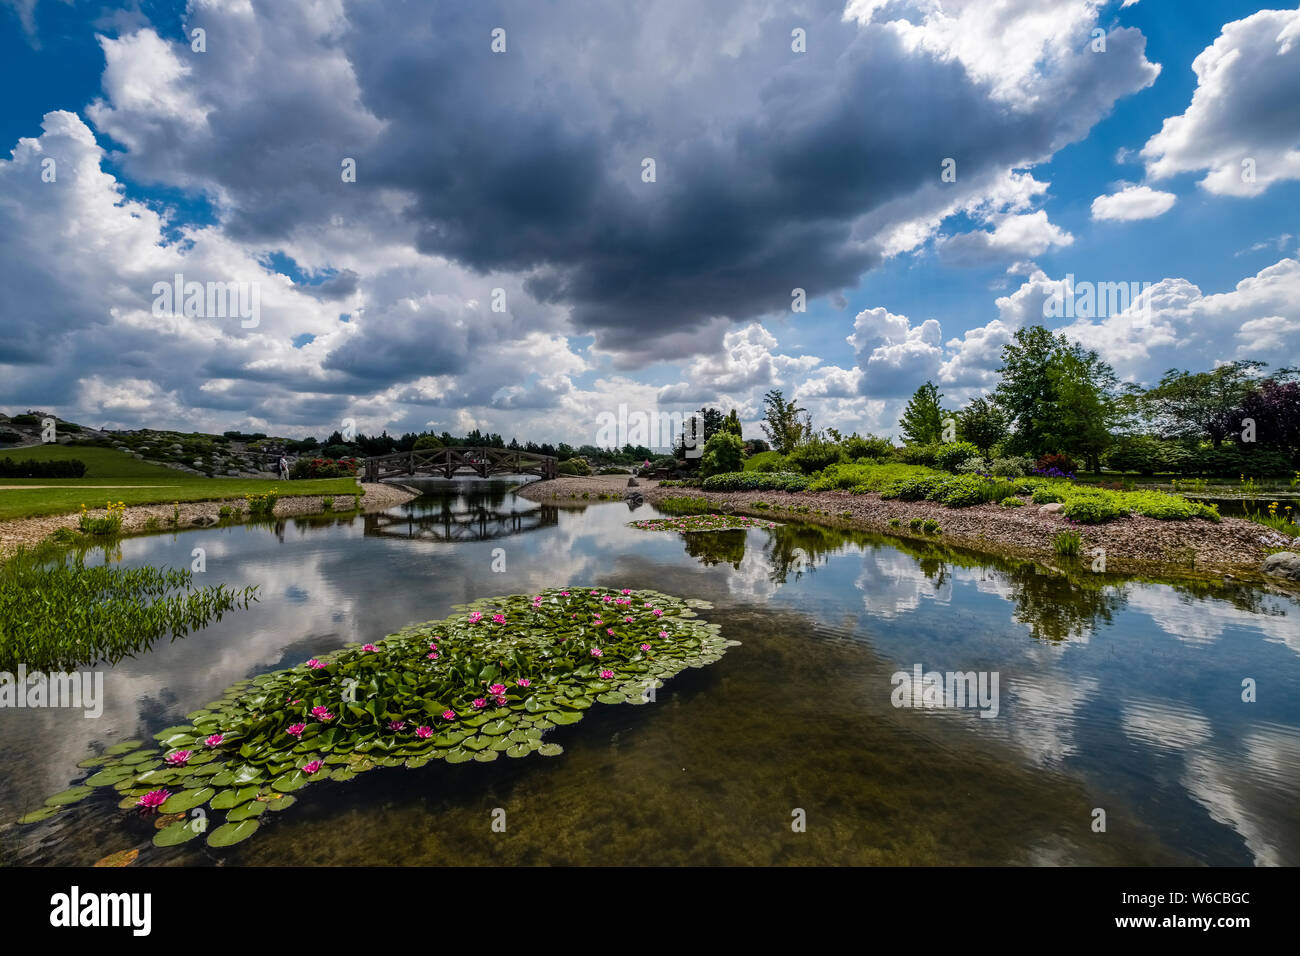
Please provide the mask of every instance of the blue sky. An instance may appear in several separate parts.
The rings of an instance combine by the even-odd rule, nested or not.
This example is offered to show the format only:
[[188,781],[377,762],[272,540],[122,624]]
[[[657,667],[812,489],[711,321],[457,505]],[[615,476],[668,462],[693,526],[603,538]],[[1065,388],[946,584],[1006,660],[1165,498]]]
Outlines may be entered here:
[[[1239,357],[1293,365],[1300,356],[1300,11],[1242,2],[874,0],[718,3],[702,13],[685,0],[667,0],[594,11],[584,3],[437,5],[369,0],[123,4],[0,0],[0,142],[0,272],[12,293],[0,307],[0,409],[44,408],[93,424],[326,433],[352,417],[364,431],[485,428],[526,438],[592,441],[601,413],[629,408],[680,412],[703,403],[738,408],[754,434],[764,391],[779,387],[812,410],[816,424],[889,435],[908,393],[932,378],[955,407],[993,387],[1000,348],[1020,326],[1042,321],[1101,351],[1124,379],[1151,383],[1168,367],[1204,368]],[[179,272],[200,283],[243,283],[257,294],[257,318],[160,312],[154,287]],[[1046,299],[1077,294],[1084,283],[1142,282],[1149,293],[1117,314],[1045,319]],[[807,290],[807,312],[789,310],[791,288]],[[347,157],[357,161],[355,183],[338,174]],[[939,176],[946,157],[956,158],[955,182]],[[506,49],[489,48],[495,27],[506,29]],[[658,164],[653,183],[641,176],[645,156]],[[206,31],[202,51],[186,40],[196,26]]]

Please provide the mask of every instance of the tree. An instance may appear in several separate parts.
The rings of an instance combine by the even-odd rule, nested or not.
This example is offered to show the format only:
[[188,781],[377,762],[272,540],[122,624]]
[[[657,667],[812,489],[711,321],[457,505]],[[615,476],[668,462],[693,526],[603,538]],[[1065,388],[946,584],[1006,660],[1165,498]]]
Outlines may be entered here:
[[1233,414],[1247,394],[1258,385],[1258,372],[1266,364],[1258,361],[1232,361],[1208,372],[1192,373],[1176,369],[1168,370],[1157,385],[1142,396],[1141,404],[1161,435],[1168,438],[1208,438],[1216,449],[1235,428],[1232,422]]
[[979,397],[971,401],[957,416],[957,435],[960,440],[971,442],[978,448],[982,456],[988,457],[991,448],[1007,436],[1007,426],[1006,417],[996,405],[985,397]]
[[804,437],[806,429],[810,427],[810,421],[800,419],[800,414],[806,414],[806,410],[797,406],[794,401],[785,401],[782,390],[772,389],[764,395],[764,419],[761,425],[763,431],[772,445],[774,450],[783,455],[788,454]]
[[734,407],[723,422],[721,428],[725,431],[738,437],[743,439],[742,427],[738,417],[737,411]]
[[1112,442],[1111,428],[1116,419],[1115,376],[1109,365],[1101,361],[1095,352],[1085,352],[1076,348],[1062,351],[1048,369],[1057,402],[1056,412],[1045,432],[1049,447],[1066,451],[1085,460],[1087,471],[1100,471],[1100,456]]
[[1040,325],[1016,331],[1013,341],[1003,346],[1001,377],[995,393],[995,403],[1005,412],[1013,431],[1008,441],[1011,451],[1036,456],[1051,452],[1068,452],[1087,458],[1089,466],[1095,469],[1100,452],[1105,448],[1111,427],[1120,417],[1113,369],[1094,352]]
[[414,450],[431,449],[435,449],[443,447],[443,443],[435,436],[431,434],[425,433],[416,438],[413,444]]
[[699,413],[703,421],[703,441],[707,443],[708,439],[712,437],[716,432],[720,430],[724,422],[724,418],[720,410],[712,407],[706,407],[699,410]]
[[928,381],[918,388],[909,401],[899,420],[901,434],[907,444],[929,444],[941,442],[943,426],[942,422],[943,414],[940,402],[942,395],[932,382]]
[[1245,436],[1251,433],[1244,420],[1253,420],[1253,440],[1264,446],[1272,447],[1290,457],[1293,463],[1300,463],[1300,385],[1293,381],[1283,383],[1270,378],[1261,383],[1260,387],[1248,393],[1230,416],[1234,441],[1244,450],[1248,444]]

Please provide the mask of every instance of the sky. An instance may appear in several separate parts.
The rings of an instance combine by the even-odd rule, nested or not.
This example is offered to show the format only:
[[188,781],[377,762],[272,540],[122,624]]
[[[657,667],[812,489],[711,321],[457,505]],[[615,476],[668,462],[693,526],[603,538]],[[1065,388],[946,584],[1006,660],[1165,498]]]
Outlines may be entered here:
[[1300,338],[1300,11],[1231,0],[642,0],[638,3],[355,0],[140,0],[118,5],[80,0],[0,1],[0,410],[42,409],[90,426],[324,435],[351,422],[362,433],[482,429],[537,442],[592,443],[612,416],[737,408],[748,437],[758,437],[764,393],[777,387],[810,411],[815,426],[894,436],[904,402],[923,381],[934,380],[953,409],[995,387],[1002,346],[1023,326],[1043,323],[1100,352],[1123,380],[1150,386],[1169,368],[1206,369],[1238,358],[1297,365]]

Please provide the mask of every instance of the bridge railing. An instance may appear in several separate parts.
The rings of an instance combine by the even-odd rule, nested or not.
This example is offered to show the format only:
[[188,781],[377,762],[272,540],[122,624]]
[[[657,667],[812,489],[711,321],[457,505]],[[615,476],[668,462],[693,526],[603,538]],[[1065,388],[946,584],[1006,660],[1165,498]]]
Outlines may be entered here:
[[372,481],[399,475],[415,475],[419,473],[437,473],[449,479],[466,468],[483,478],[493,474],[537,474],[543,478],[554,478],[557,474],[557,458],[527,451],[479,446],[445,446],[438,448],[416,449],[363,459],[365,480]]

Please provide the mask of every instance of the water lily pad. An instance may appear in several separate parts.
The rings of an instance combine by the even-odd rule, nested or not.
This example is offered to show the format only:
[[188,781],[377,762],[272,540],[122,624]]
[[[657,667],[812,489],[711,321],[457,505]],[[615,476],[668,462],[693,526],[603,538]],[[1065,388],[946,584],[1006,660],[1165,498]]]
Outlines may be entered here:
[[203,787],[198,789],[183,790],[170,796],[159,808],[162,813],[169,813],[185,812],[205,803],[215,795],[216,791],[210,787]]
[[31,812],[19,818],[18,824],[32,824],[40,822],[49,818],[65,808],[61,805],[55,806],[46,806]]
[[135,771],[131,768],[115,766],[106,768],[88,777],[84,782],[86,786],[95,787],[110,786],[133,777]]
[[449,751],[445,758],[446,762],[455,764],[466,762],[472,760],[475,756],[473,752],[458,748]]
[[576,723],[582,719],[582,713],[574,711],[565,711],[561,710],[548,714],[549,718],[553,723],[561,725],[567,725]]
[[211,799],[211,807],[215,810],[226,810],[231,809],[257,797],[260,791],[256,785],[242,788],[222,790]]
[[499,753],[494,750],[487,749],[474,754],[473,760],[480,762],[490,762],[497,759]]
[[75,786],[45,799],[46,806],[66,806],[78,802],[93,793],[93,788],[88,786]]
[[543,756],[556,756],[563,753],[563,747],[557,743],[548,742],[542,744],[537,748],[537,752]]
[[226,823],[212,831],[207,838],[207,845],[216,848],[227,847],[243,841],[254,834],[260,826],[256,819],[249,819],[233,823]]
[[133,750],[137,749],[141,744],[142,740],[128,740],[106,749],[105,754],[111,756],[117,756],[128,753]]
[[299,770],[292,770],[274,779],[270,784],[274,789],[281,792],[295,791],[307,785],[309,779]]
[[268,796],[264,802],[269,810],[275,812],[286,809],[297,802],[297,798],[293,796],[276,793]]
[[268,804],[255,800],[232,809],[228,814],[226,818],[228,822],[235,822],[260,816],[263,813],[268,809]]
[[201,836],[203,831],[195,827],[193,819],[172,823],[155,834],[152,843],[158,847],[166,847],[178,845]]

